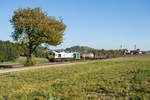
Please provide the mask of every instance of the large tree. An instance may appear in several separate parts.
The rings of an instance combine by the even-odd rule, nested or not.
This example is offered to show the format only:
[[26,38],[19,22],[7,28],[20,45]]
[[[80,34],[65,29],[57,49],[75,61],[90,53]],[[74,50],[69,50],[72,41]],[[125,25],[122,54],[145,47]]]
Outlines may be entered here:
[[57,19],[54,17],[50,17],[46,14],[48,13],[42,12],[43,11],[39,8],[30,9],[32,8],[27,8],[25,9],[19,9],[15,11],[14,10],[14,15],[13,15],[11,20],[10,21],[13,26],[14,30],[14,31],[12,34],[13,39],[18,42],[22,44],[24,47],[28,48],[29,52],[28,50],[27,61],[27,65],[34,65],[34,64],[33,60],[32,55],[38,46],[44,43],[46,44],[55,46],[61,44],[63,39],[63,34],[66,28],[66,26],[63,22],[61,18]]

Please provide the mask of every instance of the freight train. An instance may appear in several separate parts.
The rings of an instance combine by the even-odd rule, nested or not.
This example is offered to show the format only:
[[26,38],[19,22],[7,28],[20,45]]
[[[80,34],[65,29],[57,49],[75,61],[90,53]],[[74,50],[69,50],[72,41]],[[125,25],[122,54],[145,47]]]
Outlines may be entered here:
[[69,53],[71,52],[63,52],[65,51],[61,52],[51,51],[50,53],[49,51],[48,58],[50,62],[57,62],[68,61],[79,60],[83,60],[81,59],[85,60],[88,59],[92,60],[97,59],[105,59],[109,57],[106,55],[100,54],[86,53],[73,52]]

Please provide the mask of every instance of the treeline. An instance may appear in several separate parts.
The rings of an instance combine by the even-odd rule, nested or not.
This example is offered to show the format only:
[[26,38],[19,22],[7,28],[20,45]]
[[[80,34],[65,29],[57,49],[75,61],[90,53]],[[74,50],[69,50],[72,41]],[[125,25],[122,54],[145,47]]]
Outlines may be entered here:
[[[1,41],[0,39],[0,62],[11,61],[12,61],[19,57],[20,56],[26,56],[28,53],[28,49],[24,48],[19,44],[17,43],[13,43],[9,41]],[[47,48],[43,47],[44,46],[39,46],[36,50],[34,54],[35,57],[47,57],[47,53],[45,52]]]
[[[21,47],[23,46],[17,43],[13,43],[8,41],[0,41],[0,62],[10,61],[14,60],[20,56],[26,56],[28,53],[28,49],[23,47]],[[115,57],[122,56],[122,52],[119,50],[112,50],[96,49],[85,46],[72,46],[74,47],[67,48],[63,51],[72,52],[88,53],[99,54],[108,55],[110,57]],[[49,50],[45,47],[41,46],[39,46],[34,53],[34,56],[37,57],[42,57],[46,58],[48,56],[47,54],[47,50]]]
[[122,56],[122,52],[119,50],[105,50],[103,49],[99,50],[95,49],[88,52],[90,52],[96,54],[108,55],[108,57],[113,58],[114,57],[118,57]]
[[8,41],[3,42],[5,41],[0,41],[0,62],[8,61],[15,60],[18,56],[19,58],[19,52],[17,48],[17,45]]
[[48,48],[41,46],[39,46],[34,53],[34,56],[37,57],[42,57],[46,58],[48,55],[48,53],[47,52]]
[[119,50],[111,50],[97,49],[91,48],[87,46],[72,46],[74,47],[67,48],[64,50],[70,52],[74,52],[87,53],[100,54],[104,55],[108,55],[110,57],[117,57],[122,56],[122,52]]

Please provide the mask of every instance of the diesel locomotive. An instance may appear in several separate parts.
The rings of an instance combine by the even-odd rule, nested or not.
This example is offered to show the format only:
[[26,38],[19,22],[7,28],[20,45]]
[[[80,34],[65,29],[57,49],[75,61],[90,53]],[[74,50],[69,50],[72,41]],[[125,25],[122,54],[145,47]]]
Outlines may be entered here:
[[76,52],[70,52],[72,53],[68,52],[63,52],[65,51],[61,52],[51,51],[50,53],[49,51],[48,58],[50,62],[53,62],[66,61],[79,60],[80,58],[80,53]]

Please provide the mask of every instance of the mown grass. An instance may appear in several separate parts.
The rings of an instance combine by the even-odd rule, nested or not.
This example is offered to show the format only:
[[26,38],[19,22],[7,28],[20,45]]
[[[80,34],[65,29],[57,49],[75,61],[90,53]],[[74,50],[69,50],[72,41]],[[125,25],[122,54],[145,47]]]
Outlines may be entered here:
[[122,100],[122,99],[126,100],[130,99],[131,100],[149,100],[150,96],[150,56],[142,56],[138,57],[130,57],[120,58],[105,60],[100,60],[90,62],[87,64],[80,64],[67,66],[63,66],[50,68],[31,70],[29,71],[15,72],[4,74],[0,74],[0,100],[99,100],[97,99],[106,100]]
[[[7,65],[20,64],[24,64],[26,59],[25,57],[20,57],[18,58],[14,61],[12,61],[0,63],[0,65]],[[48,63],[49,62],[48,59],[44,58],[38,58],[36,57],[34,58],[37,63]]]

